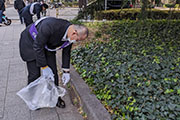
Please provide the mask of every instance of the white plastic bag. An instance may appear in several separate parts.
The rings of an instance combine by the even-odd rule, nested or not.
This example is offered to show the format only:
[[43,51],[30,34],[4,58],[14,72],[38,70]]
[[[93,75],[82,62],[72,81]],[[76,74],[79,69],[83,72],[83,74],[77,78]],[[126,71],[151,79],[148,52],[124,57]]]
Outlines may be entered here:
[[36,80],[35,81],[30,83],[29,85],[22,89],[18,92],[17,93],[18,96],[22,98],[31,110],[35,110],[39,108],[48,107],[55,107],[57,103],[58,99],[58,97],[63,97],[65,94],[66,90],[64,88],[56,86],[54,83],[54,77],[51,76],[53,75],[48,75],[50,76],[42,76],[40,77]]

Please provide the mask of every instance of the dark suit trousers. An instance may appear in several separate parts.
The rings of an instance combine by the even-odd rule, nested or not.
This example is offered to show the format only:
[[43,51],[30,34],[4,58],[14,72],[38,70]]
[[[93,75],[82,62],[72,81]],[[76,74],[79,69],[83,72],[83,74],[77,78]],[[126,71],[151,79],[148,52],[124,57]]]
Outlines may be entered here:
[[[36,60],[31,61],[25,62],[27,63],[28,75],[28,84],[29,84],[35,80],[39,77],[40,77],[40,67],[37,67],[36,62]],[[47,64],[52,70],[54,74],[55,82],[55,83],[58,87],[58,77],[57,68],[56,61],[56,57],[55,53],[49,52],[46,53],[46,58]]]

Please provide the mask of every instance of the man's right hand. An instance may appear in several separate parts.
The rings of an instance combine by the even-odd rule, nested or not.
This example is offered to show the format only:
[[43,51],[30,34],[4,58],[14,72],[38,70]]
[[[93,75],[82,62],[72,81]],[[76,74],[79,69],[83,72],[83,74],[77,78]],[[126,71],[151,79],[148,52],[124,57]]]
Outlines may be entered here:
[[45,67],[41,67],[41,74],[44,76],[54,75],[50,67],[46,66]]

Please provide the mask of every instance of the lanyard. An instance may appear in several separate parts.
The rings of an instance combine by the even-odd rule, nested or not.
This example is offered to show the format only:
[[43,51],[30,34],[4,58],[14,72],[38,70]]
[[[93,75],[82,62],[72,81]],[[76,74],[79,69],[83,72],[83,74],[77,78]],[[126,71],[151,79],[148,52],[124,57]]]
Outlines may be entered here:
[[71,42],[67,41],[60,47],[55,49],[49,49],[46,44],[45,48],[49,51],[56,51],[66,47],[71,44],[69,43]]
[[[31,36],[33,39],[34,40],[35,40],[38,33],[37,28],[36,30],[35,24],[32,24],[29,30],[29,32]],[[71,44],[69,41],[65,41],[63,45],[61,47],[54,49],[49,49],[47,46],[46,44],[45,47],[48,51],[56,51],[66,47]]]

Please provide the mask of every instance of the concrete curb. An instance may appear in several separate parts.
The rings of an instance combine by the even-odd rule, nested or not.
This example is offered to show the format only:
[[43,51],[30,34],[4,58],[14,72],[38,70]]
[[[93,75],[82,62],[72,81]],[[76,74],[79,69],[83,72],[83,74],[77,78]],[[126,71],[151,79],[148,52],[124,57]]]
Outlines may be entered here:
[[[73,89],[75,93],[79,94],[78,95],[78,98],[80,98],[80,104],[83,109],[83,110],[87,115],[88,120],[111,120],[111,117],[109,113],[108,112],[101,103],[96,97],[95,95],[91,93],[91,91],[88,86],[76,71],[72,66],[71,64],[71,86],[75,89]],[[58,52],[57,55],[57,61],[60,66],[61,64],[61,53]]]

